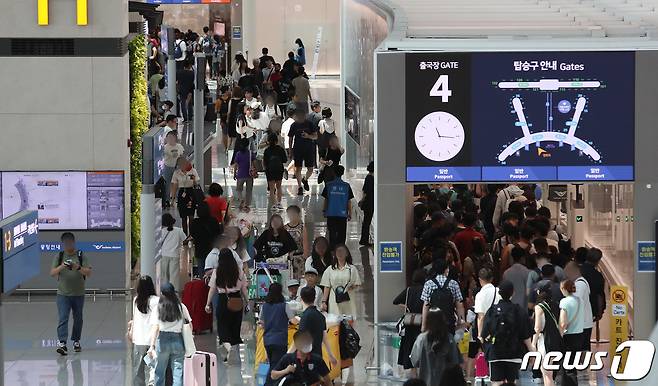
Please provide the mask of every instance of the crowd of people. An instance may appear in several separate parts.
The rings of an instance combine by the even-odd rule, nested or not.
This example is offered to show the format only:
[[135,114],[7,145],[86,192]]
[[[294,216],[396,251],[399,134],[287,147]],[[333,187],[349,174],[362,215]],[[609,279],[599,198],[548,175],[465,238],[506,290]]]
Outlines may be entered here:
[[[541,205],[541,190],[538,185],[416,186],[417,200],[413,203],[415,259],[410,262],[411,284],[393,302],[403,308],[404,315],[399,324],[402,337],[398,363],[414,375],[409,385],[459,385],[474,380],[473,369],[479,378],[488,377],[493,385],[513,384],[518,380],[522,358],[527,351],[544,353],[553,351],[566,352],[591,351],[590,340],[594,324],[602,318],[606,307],[604,278],[597,266],[603,256],[600,249],[581,247],[574,250],[561,228],[552,222],[552,214],[548,207]],[[563,370],[556,372],[543,370],[533,372],[533,378],[550,386],[559,378],[561,385],[577,385],[577,370]]]

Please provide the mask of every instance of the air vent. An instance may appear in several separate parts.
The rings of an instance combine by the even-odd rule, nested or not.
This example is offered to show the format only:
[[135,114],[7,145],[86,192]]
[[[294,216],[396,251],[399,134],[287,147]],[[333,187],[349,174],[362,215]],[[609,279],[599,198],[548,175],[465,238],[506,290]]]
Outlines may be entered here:
[[11,39],[11,56],[73,56],[75,51],[74,39]]

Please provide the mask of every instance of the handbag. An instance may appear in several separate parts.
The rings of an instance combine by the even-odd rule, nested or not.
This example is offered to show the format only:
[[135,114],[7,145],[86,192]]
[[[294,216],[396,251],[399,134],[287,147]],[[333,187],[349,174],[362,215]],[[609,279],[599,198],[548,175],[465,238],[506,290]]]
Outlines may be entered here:
[[[338,286],[334,288],[335,298],[335,302],[338,304],[345,302],[347,302],[351,300],[348,292],[347,291],[349,280],[348,281],[345,286]],[[348,265],[348,269],[350,273],[350,280],[351,278],[351,269]]]
[[191,357],[196,351],[196,346],[194,340],[193,331],[192,326],[189,320],[185,319],[181,333],[183,338],[184,345],[185,351],[185,357]]
[[405,299],[405,313],[403,316],[403,323],[407,326],[421,326],[422,322],[422,314],[418,313],[413,313],[409,311],[408,304],[409,289],[408,287]]
[[257,179],[259,175],[258,170],[252,159],[252,154],[250,149],[249,154],[249,174],[251,178]]
[[241,312],[243,309],[243,300],[241,296],[239,297],[231,297],[227,296],[229,295],[227,288],[225,288],[226,292],[227,300],[227,309],[231,312]]

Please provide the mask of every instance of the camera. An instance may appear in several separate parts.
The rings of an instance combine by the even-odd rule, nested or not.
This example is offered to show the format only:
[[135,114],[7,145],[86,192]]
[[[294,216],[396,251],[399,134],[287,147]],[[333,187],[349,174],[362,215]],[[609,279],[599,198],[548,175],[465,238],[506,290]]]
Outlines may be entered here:
[[65,266],[70,268],[73,263],[71,259],[67,259],[67,260],[63,262],[65,263],[63,263]]

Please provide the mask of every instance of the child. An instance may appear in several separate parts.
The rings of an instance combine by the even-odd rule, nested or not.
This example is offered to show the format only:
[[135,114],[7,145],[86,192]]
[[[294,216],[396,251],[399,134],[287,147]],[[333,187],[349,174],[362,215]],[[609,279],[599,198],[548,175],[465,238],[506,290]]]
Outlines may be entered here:
[[289,300],[293,300],[297,299],[300,286],[299,280],[295,279],[290,279],[292,280],[288,280],[287,284],[289,295]]
[[[315,299],[314,303],[316,307],[320,308],[322,304],[322,299],[323,293],[321,287],[317,286],[318,278],[318,273],[316,269],[312,267],[307,267],[306,271],[304,276],[306,283],[299,288],[299,291],[304,288],[307,287],[314,289],[316,293]],[[297,301],[301,303],[301,299],[298,295]]]
[[297,348],[295,352],[289,353],[283,356],[279,362],[272,367],[271,377],[275,382],[285,377],[285,384],[307,384],[309,385],[319,383],[325,386],[333,385],[328,376],[329,370],[327,366],[320,355],[311,353],[313,346],[313,341],[311,336],[308,332],[300,330],[295,333],[293,337],[295,347]]
[[[239,138],[236,143],[236,150],[231,165],[234,170],[234,178],[236,179],[237,183],[236,189],[238,194],[238,198],[240,202],[240,209],[248,211],[252,200],[253,187],[252,164],[252,159],[249,147],[249,140],[245,138]],[[247,185],[246,190],[246,196],[243,196],[243,192],[245,183]]]
[[324,154],[329,144],[330,137],[336,136],[335,129],[335,122],[332,118],[332,110],[328,107],[322,108],[322,115],[323,119],[319,121],[318,125],[320,134],[320,138],[318,140],[318,149],[320,155]]

